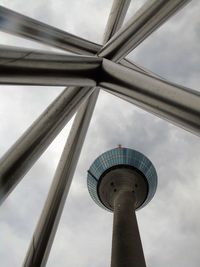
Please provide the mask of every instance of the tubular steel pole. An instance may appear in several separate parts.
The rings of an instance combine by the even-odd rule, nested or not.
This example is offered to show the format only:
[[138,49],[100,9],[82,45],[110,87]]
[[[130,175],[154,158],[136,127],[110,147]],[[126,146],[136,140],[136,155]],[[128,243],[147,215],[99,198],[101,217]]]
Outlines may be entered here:
[[111,263],[111,267],[146,267],[145,260],[144,256],[136,217],[135,212],[135,200],[134,193],[126,191],[121,191],[116,195],[114,202],[114,214],[113,227],[112,250]]
[[109,17],[106,27],[105,34],[104,32],[103,44],[104,44],[120,29],[122,25],[126,14],[130,4],[131,0],[114,0],[113,3]]
[[74,114],[77,109],[86,98],[92,93],[94,89],[88,87],[80,88],[76,87],[76,88],[71,87],[65,89],[41,115],[30,127],[6,153],[0,160],[0,205],[8,195],[15,187],[32,166],[37,160],[52,141]]
[[123,66],[134,70],[139,71],[143,73],[147,74],[154,77],[158,77],[157,78],[165,80],[164,78],[150,71],[150,70],[143,67],[137,64],[126,58],[122,60],[121,60],[119,64]]
[[195,134],[200,136],[200,92],[180,86],[164,80],[136,71],[127,68],[103,58],[102,68],[103,67],[102,80],[99,85],[106,89],[110,92],[156,115]]
[[64,50],[79,54],[93,55],[97,53],[101,47],[101,46],[79,37],[46,24],[41,22],[13,11],[2,6],[0,6],[0,30],[8,33],[17,35],[21,37],[26,38]]
[[103,59],[93,56],[78,56],[62,54],[41,52],[25,49],[13,48],[2,46],[0,46],[0,84],[15,84],[38,85],[42,85],[65,86],[69,85],[82,86],[96,86],[96,80],[101,63]]
[[118,62],[122,59],[137,46],[154,31],[160,26],[176,12],[191,0],[154,0],[150,1],[147,1],[133,16],[110,40],[106,43],[98,53],[102,57]]
[[[91,118],[97,99],[99,93],[99,89],[96,89],[85,103],[81,107],[76,116],[73,124],[65,147],[59,164],[50,190],[38,224],[35,230],[34,235],[25,259],[24,267],[29,267],[38,266],[45,267],[53,241],[64,205],[78,160]],[[117,8],[116,10],[117,5],[123,12],[123,18],[125,10],[120,6],[121,0],[115,0],[113,6],[115,7],[114,14],[116,11],[120,25],[122,22]],[[123,0],[127,10],[130,2],[131,1]],[[112,25],[108,23],[107,28],[111,29]],[[116,26],[112,18],[113,27]],[[111,11],[113,17],[113,8]],[[107,35],[107,38],[111,35]],[[51,214],[51,220],[49,218]]]
[[71,183],[73,176],[79,157],[80,153],[85,137],[90,119],[91,119],[93,109],[96,101],[97,91],[95,91],[85,103],[81,106],[79,111],[75,118],[71,131],[65,146],[59,163],[46,201],[38,223],[35,231],[23,266],[26,267],[42,267],[46,265],[47,260],[62,212],[65,202]]

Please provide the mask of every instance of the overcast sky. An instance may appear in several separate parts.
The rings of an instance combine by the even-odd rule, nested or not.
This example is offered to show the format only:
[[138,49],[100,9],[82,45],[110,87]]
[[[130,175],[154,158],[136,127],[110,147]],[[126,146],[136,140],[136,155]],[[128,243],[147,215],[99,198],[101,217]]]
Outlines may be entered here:
[[[86,182],[87,170],[98,155],[109,149],[116,147],[119,143],[123,146],[138,150],[146,155],[155,165],[158,175],[158,187],[155,197],[148,206],[141,210],[137,214],[147,267],[199,267],[200,259],[200,145],[199,138],[122,100],[102,91],[98,100],[70,191],[59,226],[47,265],[49,267],[110,267],[111,238],[112,234],[112,214],[103,210],[94,203],[88,193]],[[42,208],[70,127],[72,120],[60,134],[3,204],[0,211],[0,267],[20,267],[23,261]],[[200,1],[194,0],[153,34],[127,57],[170,80],[196,90],[200,90]],[[32,1],[18,0],[0,0],[1,5],[96,42],[101,43],[102,37],[112,3],[112,0],[36,0]],[[0,156],[5,152],[64,88],[58,87],[8,86],[0,86]],[[5,44],[39,49],[50,50],[49,46],[45,46],[0,32],[0,44]],[[127,17],[131,16],[144,1],[133,0]]]

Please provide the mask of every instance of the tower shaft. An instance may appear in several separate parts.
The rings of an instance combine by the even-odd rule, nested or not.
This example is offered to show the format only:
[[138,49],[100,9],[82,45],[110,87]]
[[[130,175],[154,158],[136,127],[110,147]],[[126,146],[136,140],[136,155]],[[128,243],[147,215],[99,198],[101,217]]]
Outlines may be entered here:
[[135,197],[133,192],[129,191],[120,191],[116,196],[114,202],[114,212],[113,231],[112,246],[111,267],[146,267],[140,236],[136,217],[135,212]]

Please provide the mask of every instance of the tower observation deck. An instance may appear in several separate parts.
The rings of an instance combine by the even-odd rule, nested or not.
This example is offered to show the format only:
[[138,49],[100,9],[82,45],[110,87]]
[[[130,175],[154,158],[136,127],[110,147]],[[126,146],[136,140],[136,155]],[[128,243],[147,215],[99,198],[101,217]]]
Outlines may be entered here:
[[89,192],[93,200],[101,207],[109,211],[113,211],[114,213],[113,231],[112,248],[111,267],[142,267],[146,266],[135,213],[135,210],[140,209],[150,202],[154,195],[157,187],[157,176],[155,168],[149,159],[141,153],[132,149],[124,148],[120,147],[107,151],[98,157],[93,163],[88,171],[87,183]]

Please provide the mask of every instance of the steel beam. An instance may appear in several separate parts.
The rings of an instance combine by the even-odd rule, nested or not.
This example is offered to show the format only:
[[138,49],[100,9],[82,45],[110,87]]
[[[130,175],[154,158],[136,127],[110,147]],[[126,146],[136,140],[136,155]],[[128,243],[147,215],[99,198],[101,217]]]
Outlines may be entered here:
[[94,55],[100,50],[101,46],[99,45],[79,37],[46,24],[41,22],[13,11],[2,6],[0,6],[0,30],[8,33],[17,35],[21,37],[30,39],[32,40],[68,51],[79,54]]
[[155,77],[165,80],[165,79],[157,74],[156,74],[148,69],[145,68],[133,62],[129,59],[125,58],[126,59],[122,59],[119,64],[123,66],[134,70],[139,71],[141,72],[149,75]]
[[106,27],[106,29],[104,35],[103,42],[104,44],[120,29],[122,25],[126,14],[130,4],[131,0],[114,0],[113,3],[111,10]]
[[125,25],[108,41],[98,53],[100,57],[104,57],[113,61],[118,62],[122,59],[136,47],[154,31],[164,23],[168,19],[187,3],[191,0],[150,0],[152,1],[147,1]]
[[[27,17],[8,9],[4,7],[0,6],[0,30],[5,31],[9,33],[15,33],[12,31],[16,31],[15,34],[35,40],[44,43],[44,42],[51,46],[56,46],[64,50],[70,51],[74,53],[81,54],[95,55],[102,47],[101,45],[93,43],[78,37],[45,24],[33,19]],[[130,4],[130,0],[115,0],[113,3],[112,10],[109,17],[106,29],[104,36],[104,44],[118,31],[122,24],[127,10]],[[132,63],[132,67],[130,65],[127,59],[122,59],[120,63],[123,65],[133,68],[134,64],[136,69],[143,69],[138,64]],[[80,50],[75,46],[82,40],[85,44],[85,49]],[[58,39],[61,45],[55,45],[54,41]],[[60,35],[59,40],[56,36],[60,31]],[[65,40],[65,46],[64,43],[65,38],[70,44],[69,46]],[[51,39],[49,33],[51,33],[51,35],[55,34],[55,37],[51,36]],[[63,35],[67,36],[62,40]],[[28,26],[22,26],[26,24],[27,22]],[[22,34],[22,28],[25,31]],[[42,25],[40,28],[37,24]],[[48,36],[50,39],[45,40]],[[16,83],[20,85],[20,81]],[[48,31],[48,35],[46,34]]]
[[46,201],[33,237],[23,266],[28,267],[38,266],[42,267],[46,265],[47,260],[62,212],[65,202],[71,183],[85,137],[95,104],[98,93],[96,90],[85,103],[81,106],[79,111],[75,118],[71,131],[65,146],[59,163],[52,184]]
[[65,125],[72,117],[78,108],[94,90],[89,87],[79,88],[69,87],[62,92],[55,100],[17,141],[0,160],[0,205],[14,188],[37,160]]
[[68,85],[85,86],[95,86],[99,68],[102,60],[100,58],[92,56],[78,56],[61,54],[51,53],[47,53],[23,49],[12,48],[3,46],[4,47],[0,47],[0,84],[15,84],[38,85],[43,85],[64,86]]
[[180,86],[170,82],[136,71],[124,67],[105,59],[104,58],[102,65],[103,71],[102,76],[103,80],[98,84],[110,92],[156,115],[197,135],[200,135],[200,92]]
[[[38,224],[36,228],[24,263],[24,267],[29,267],[36,266],[45,267],[53,241],[64,205],[78,160],[91,118],[99,92],[97,88],[85,103],[81,107],[76,116],[72,127],[65,147],[59,164],[50,190]],[[111,16],[117,17],[120,24],[122,23],[122,19],[120,19],[120,13],[116,7],[120,8],[123,18],[125,10],[121,5],[116,5],[120,3],[120,0],[115,0],[111,12]],[[108,27],[110,32],[104,39],[104,43],[114,32],[113,27],[117,27],[117,23],[113,19],[109,19]],[[127,10],[129,1],[123,1],[123,2]],[[115,11],[118,16],[114,15]]]

